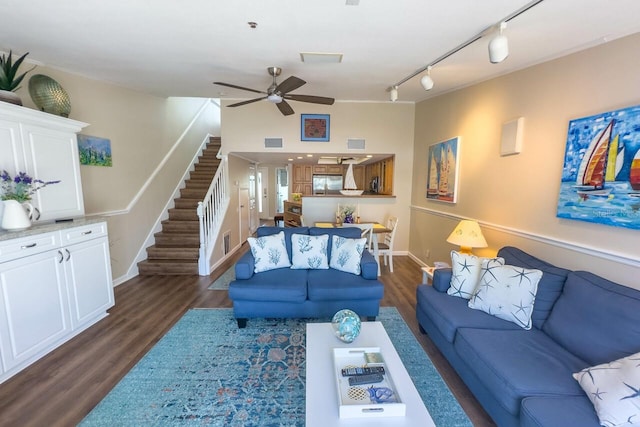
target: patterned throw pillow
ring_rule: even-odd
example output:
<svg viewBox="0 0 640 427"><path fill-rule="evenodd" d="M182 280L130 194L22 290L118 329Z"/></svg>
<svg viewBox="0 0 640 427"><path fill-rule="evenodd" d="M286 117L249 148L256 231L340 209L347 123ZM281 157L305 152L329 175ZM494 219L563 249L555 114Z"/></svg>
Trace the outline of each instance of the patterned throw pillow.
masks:
<svg viewBox="0 0 640 427"><path fill-rule="evenodd" d="M447 292L450 295L460 297L466 299L470 299L482 276L488 267L499 265L504 265L504 258L485 258L479 257L469 254L464 254L454 251L451 252L452 266L452 276L450 282L450 286Z"/></svg>
<svg viewBox="0 0 640 427"><path fill-rule="evenodd" d="M292 234L291 238L292 244L292 262L291 269L329 269L327 253L328 239L328 234L316 236L296 234Z"/></svg>
<svg viewBox="0 0 640 427"><path fill-rule="evenodd" d="M360 265L362 254L366 246L367 238L354 239L333 235L332 238L331 259L329 264L331 268L342 271L358 275L361 273L361 269Z"/></svg>
<svg viewBox="0 0 640 427"><path fill-rule="evenodd" d="M276 234L255 238L249 236L248 240L255 262L254 272L257 273L274 269L289 267L291 264L289 260L284 238L284 231Z"/></svg>
<svg viewBox="0 0 640 427"><path fill-rule="evenodd" d="M640 353L635 354L612 362L586 368L573 375L587 395L593 404L601 425L607 427L640 425Z"/></svg>
<svg viewBox="0 0 640 427"><path fill-rule="evenodd" d="M532 329L531 317L538 285L543 273L539 270L529 269L508 265L502 266L489 266L483 273L480 282L468 304L470 308L480 310L497 317L514 323L527 330Z"/></svg>

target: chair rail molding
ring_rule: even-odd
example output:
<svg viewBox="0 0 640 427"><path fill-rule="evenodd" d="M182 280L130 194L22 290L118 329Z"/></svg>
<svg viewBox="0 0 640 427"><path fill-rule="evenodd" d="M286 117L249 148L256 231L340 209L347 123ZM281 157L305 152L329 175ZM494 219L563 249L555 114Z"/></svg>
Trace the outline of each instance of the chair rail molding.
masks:
<svg viewBox="0 0 640 427"><path fill-rule="evenodd" d="M447 213L437 210L411 204L410 209L414 211L426 213L431 215L438 216L456 221L467 219L476 220L483 227L522 238L528 239L565 249L615 262L634 267L640 267L640 258L629 256L630 255L611 251L604 251L597 248L580 243L572 242L545 235L537 234L523 230L517 229L462 216Z"/></svg>

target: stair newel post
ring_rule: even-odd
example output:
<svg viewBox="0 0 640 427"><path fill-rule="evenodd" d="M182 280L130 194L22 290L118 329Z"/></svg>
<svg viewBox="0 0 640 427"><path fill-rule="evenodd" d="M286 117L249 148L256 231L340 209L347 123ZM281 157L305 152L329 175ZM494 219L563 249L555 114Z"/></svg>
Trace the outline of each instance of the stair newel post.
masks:
<svg viewBox="0 0 640 427"><path fill-rule="evenodd" d="M205 275L209 274L208 261L206 255L207 251L206 242L207 238L206 233L206 227L204 223L204 207L202 201L199 201L197 207L197 213L199 220L199 231L200 241L199 246L198 269L200 275Z"/></svg>

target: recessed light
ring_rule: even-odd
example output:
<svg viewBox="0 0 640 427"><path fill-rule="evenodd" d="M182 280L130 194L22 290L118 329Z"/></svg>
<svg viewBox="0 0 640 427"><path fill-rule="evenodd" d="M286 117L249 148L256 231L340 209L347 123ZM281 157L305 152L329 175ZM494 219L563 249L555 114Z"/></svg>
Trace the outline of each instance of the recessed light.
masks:
<svg viewBox="0 0 640 427"><path fill-rule="evenodd" d="M371 158L374 156L372 155L366 155L367 158Z"/></svg>
<svg viewBox="0 0 640 427"><path fill-rule="evenodd" d="M301 156L297 156L297 159L303 159L303 157Z"/></svg>
<svg viewBox="0 0 640 427"><path fill-rule="evenodd" d="M291 158L286 159L289 161L293 161L295 159Z"/></svg>
<svg viewBox="0 0 640 427"><path fill-rule="evenodd" d="M307 154L306 156L310 158L313 157L313 154Z"/></svg>

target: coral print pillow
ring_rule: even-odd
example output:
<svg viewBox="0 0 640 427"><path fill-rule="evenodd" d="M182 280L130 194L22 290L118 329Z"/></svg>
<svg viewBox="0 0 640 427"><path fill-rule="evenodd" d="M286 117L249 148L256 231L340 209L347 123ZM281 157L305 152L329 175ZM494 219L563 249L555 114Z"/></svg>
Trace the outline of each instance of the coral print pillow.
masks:
<svg viewBox="0 0 640 427"><path fill-rule="evenodd" d="M329 269L327 253L328 239L328 234L315 236L296 234L292 234L291 238L292 244L292 269Z"/></svg>
<svg viewBox="0 0 640 427"><path fill-rule="evenodd" d="M330 267L334 269L358 275L361 273L361 269L360 265L362 254L365 248L367 239L366 238L354 239L333 235L332 238L332 247L331 252Z"/></svg>
<svg viewBox="0 0 640 427"><path fill-rule="evenodd" d="M250 237L247 240L249 243L251 251L255 260L254 272L257 273L274 269L289 267L291 264L289 260L284 238L284 231L280 233L256 238Z"/></svg>
<svg viewBox="0 0 640 427"><path fill-rule="evenodd" d="M640 426L640 352L630 356L611 362L587 368L573 375L593 404L601 425L606 427L627 426Z"/></svg>

